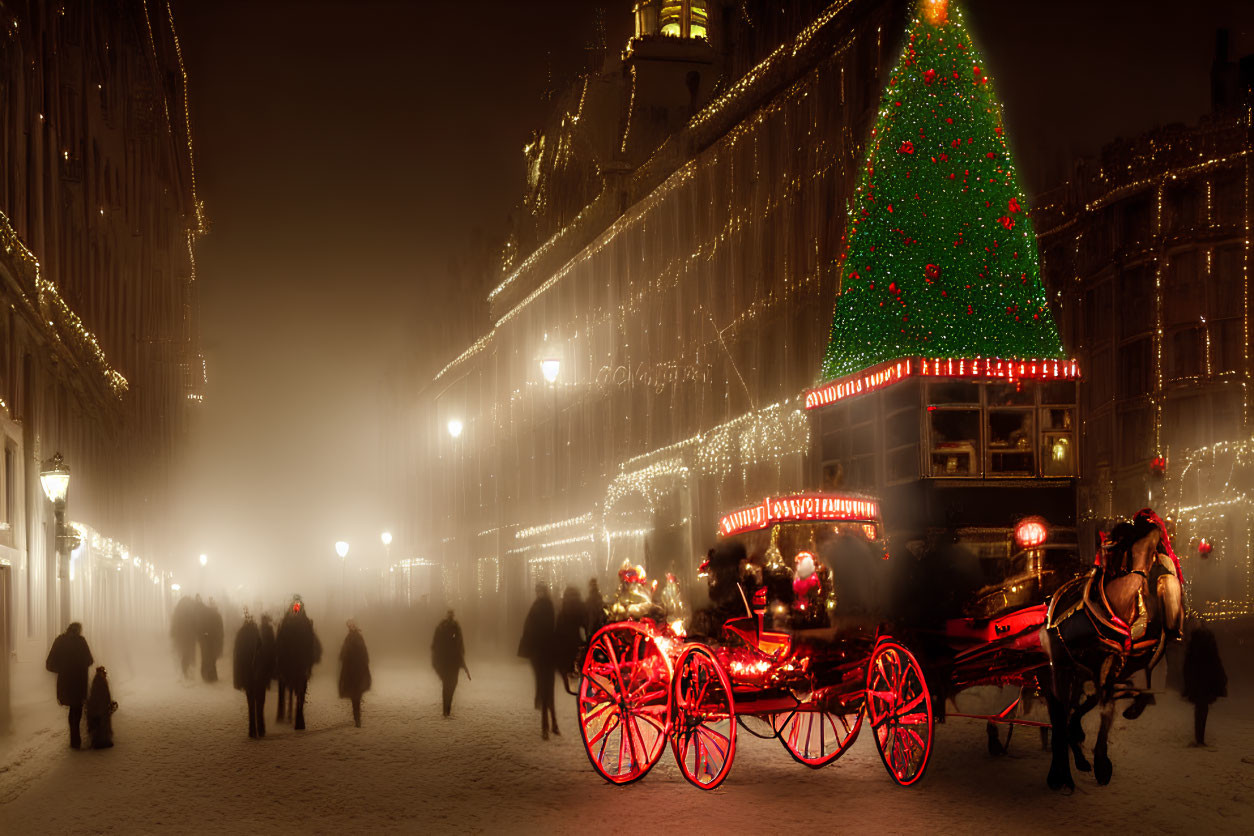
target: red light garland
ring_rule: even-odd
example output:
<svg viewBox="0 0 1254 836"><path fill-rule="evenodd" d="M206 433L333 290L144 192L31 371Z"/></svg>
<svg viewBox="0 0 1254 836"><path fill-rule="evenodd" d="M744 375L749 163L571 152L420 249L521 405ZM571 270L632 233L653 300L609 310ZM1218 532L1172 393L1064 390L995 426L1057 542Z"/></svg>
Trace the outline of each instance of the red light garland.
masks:
<svg viewBox="0 0 1254 836"><path fill-rule="evenodd" d="M912 376L976 379L1035 380L1074 380L1080 377L1078 362L1074 360L1006 360L991 358L957 359L932 359L918 357L882 363L867 370L835 380L805 392L805 409L813 409L831 404L849 397L871 392Z"/></svg>
<svg viewBox="0 0 1254 836"><path fill-rule="evenodd" d="M877 501L862 498L833 495L802 495L793 497L767 498L759 504L727 514L719 522L719 534L724 537L764 528L773 523L796 521L879 521Z"/></svg>

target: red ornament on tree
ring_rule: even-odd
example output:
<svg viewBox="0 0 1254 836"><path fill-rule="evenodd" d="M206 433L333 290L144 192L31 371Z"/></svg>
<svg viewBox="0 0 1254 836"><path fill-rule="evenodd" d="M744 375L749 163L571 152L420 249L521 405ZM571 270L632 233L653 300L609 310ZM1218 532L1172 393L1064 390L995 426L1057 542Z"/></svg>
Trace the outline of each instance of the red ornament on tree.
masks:
<svg viewBox="0 0 1254 836"><path fill-rule="evenodd" d="M1167 461L1165 457L1161 456L1156 456L1151 461L1149 467L1151 475L1157 478L1164 478L1167 467Z"/></svg>
<svg viewBox="0 0 1254 836"><path fill-rule="evenodd" d="M1012 230L1015 224L1014 220L1008 216L1002 216L999 221L1003 227L1007 230Z"/></svg>
<svg viewBox="0 0 1254 836"><path fill-rule="evenodd" d="M1013 197L1009 200L1008 207L1011 213L1017 213L1020 211L1021 207L1017 199Z"/></svg>
<svg viewBox="0 0 1254 836"><path fill-rule="evenodd" d="M936 75L936 71L933 69L928 69L922 74L926 85L932 85L935 79Z"/></svg>
<svg viewBox="0 0 1254 836"><path fill-rule="evenodd" d="M930 263L925 266L925 277L930 281L937 279L941 275L941 270L939 266L932 263Z"/></svg>
<svg viewBox="0 0 1254 836"><path fill-rule="evenodd" d="M900 145L899 149L899 153L908 154L914 154L914 147L911 141L907 140Z"/></svg>
<svg viewBox="0 0 1254 836"><path fill-rule="evenodd" d="M1211 543L1203 537L1199 542L1198 547L1198 553L1201 558L1206 558L1211 554L1213 547Z"/></svg>

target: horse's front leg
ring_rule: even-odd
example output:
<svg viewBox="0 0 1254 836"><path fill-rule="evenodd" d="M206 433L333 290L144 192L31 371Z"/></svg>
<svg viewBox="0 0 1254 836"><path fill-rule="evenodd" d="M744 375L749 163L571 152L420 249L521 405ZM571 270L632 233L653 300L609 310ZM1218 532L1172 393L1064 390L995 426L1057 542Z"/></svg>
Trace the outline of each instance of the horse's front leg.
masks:
<svg viewBox="0 0 1254 836"><path fill-rule="evenodd" d="M1114 692L1116 684L1115 661L1112 656L1102 667L1102 675L1098 681L1098 694L1100 698L1100 724L1098 736L1094 748L1094 775L1099 785L1107 785L1112 777L1113 766L1108 756L1107 746L1110 728L1113 722L1115 706Z"/></svg>
<svg viewBox="0 0 1254 836"><path fill-rule="evenodd" d="M1081 745L1085 739L1085 733L1082 726L1083 717L1098 704L1098 697L1096 693L1079 702L1077 692L1076 699L1079 704L1072 713L1068 729L1068 740L1077 770L1084 772L1092 771L1092 767L1083 753ZM1077 682L1077 691L1080 689Z"/></svg>
<svg viewBox="0 0 1254 836"><path fill-rule="evenodd" d="M1049 710L1052 735L1052 750L1051 763L1047 778L1047 785L1054 790L1065 789L1073 791L1075 787L1070 768L1068 748L1068 725L1071 702L1073 677L1063 662L1063 650L1047 630L1042 630L1042 645L1051 661L1047 670L1041 672L1038 678Z"/></svg>

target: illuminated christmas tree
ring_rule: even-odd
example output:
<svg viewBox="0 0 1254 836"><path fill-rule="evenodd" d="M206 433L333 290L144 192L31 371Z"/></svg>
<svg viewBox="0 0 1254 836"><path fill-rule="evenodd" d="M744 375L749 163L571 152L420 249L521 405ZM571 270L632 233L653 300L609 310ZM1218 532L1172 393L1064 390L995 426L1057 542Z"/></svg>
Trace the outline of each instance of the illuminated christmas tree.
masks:
<svg viewBox="0 0 1254 836"><path fill-rule="evenodd" d="M841 377L885 361L908 357L1027 359L1063 358L1063 349L1041 283L1036 239L1006 141L1002 112L982 58L973 45L956 6L948 0L921 0L901 57L886 87L851 211L841 271L841 286L822 372L823 380Z"/></svg>

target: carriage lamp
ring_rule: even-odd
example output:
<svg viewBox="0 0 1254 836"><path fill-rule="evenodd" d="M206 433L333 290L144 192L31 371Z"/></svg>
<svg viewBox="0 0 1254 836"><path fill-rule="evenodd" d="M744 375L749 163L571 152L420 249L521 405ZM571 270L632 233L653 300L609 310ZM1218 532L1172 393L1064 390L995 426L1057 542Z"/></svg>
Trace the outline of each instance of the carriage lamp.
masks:
<svg viewBox="0 0 1254 836"><path fill-rule="evenodd" d="M1047 538L1047 527L1044 520L1039 517L1032 517L1020 521L1015 530L1015 541L1021 549L1029 549L1038 547L1044 544Z"/></svg>

